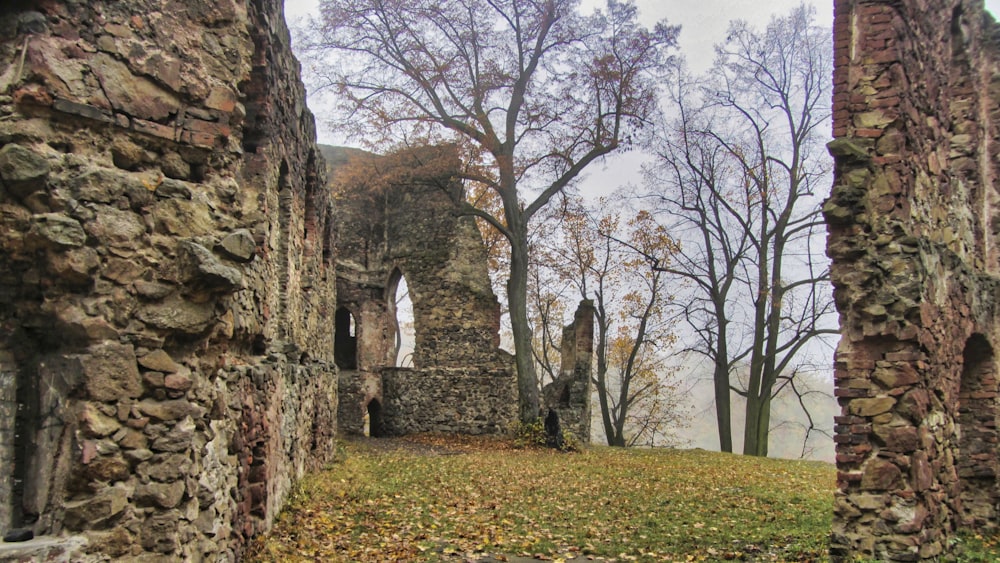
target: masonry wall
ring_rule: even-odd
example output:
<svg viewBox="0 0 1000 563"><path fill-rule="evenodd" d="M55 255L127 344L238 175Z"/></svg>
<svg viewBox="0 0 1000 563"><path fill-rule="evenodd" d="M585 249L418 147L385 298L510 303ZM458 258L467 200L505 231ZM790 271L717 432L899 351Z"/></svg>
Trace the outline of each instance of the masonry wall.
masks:
<svg viewBox="0 0 1000 563"><path fill-rule="evenodd" d="M561 343L561 359L560 372L556 380L543 387L542 394L545 408L555 410L558 414L562 429L570 432L583 444L590 444L591 426L591 394L592 390L594 323L595 310L592 300L582 300L574 315L574 321L563 328Z"/></svg>
<svg viewBox="0 0 1000 563"><path fill-rule="evenodd" d="M997 27L978 0L836 0L835 7L834 141L829 146L836 160L835 185L824 210L829 229L828 250L843 334L835 359L836 394L843 409L836 421L838 482L831 553L836 561L857 556L889 561L935 560L949 552L958 529L997 526L996 356L998 303L996 182L998 74Z"/></svg>
<svg viewBox="0 0 1000 563"><path fill-rule="evenodd" d="M386 368L382 370L384 394L384 407L383 422L386 435L394 436L428 432L439 433L480 435L484 434L497 435L506 433L517 419L518 400L516 386L511 383L511 371L502 367L464 368L443 367L419 369L399 368Z"/></svg>
<svg viewBox="0 0 1000 563"><path fill-rule="evenodd" d="M278 0L47 2L8 5L0 15L0 461L0 528L29 527L37 534L80 535L89 543L73 560L151 556L172 560L236 560L252 537L268 528L296 478L330 457L336 425L336 370L333 364L333 311L335 280L325 166L314 145L315 132Z"/></svg>

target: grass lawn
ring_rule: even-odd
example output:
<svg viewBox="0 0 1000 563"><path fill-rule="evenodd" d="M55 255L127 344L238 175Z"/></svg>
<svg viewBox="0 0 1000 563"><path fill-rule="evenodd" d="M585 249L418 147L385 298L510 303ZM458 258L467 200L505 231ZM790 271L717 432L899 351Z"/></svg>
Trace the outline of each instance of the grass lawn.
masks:
<svg viewBox="0 0 1000 563"><path fill-rule="evenodd" d="M595 447L581 453L513 449L507 441L458 439L423 436L396 443L407 447L391 448L362 444L346 444L344 459L303 481L269 536L255 544L252 560L406 561L510 555L558 560L589 555L626 561L697 560L826 561L835 476L832 464L755 458L701 451L620 449ZM444 441L450 456L428 452Z"/></svg>

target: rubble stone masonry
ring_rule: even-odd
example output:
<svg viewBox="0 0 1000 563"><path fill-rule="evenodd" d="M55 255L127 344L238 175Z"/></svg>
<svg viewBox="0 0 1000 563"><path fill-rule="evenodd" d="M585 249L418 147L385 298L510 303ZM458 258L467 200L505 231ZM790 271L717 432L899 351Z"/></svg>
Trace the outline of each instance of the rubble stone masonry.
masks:
<svg viewBox="0 0 1000 563"><path fill-rule="evenodd" d="M231 561L240 557L250 537L268 528L295 479L330 457L336 428L337 376L333 360L333 307L336 297L326 173L283 18L281 0L57 1L7 2L0 14L0 469L0 528L27 527L40 534L83 537L87 544L69 557L75 561L135 558L153 561Z"/></svg>
<svg viewBox="0 0 1000 563"><path fill-rule="evenodd" d="M344 433L361 434L363 416L368 413L370 434L392 435L428 432L475 434L499 434L507 430L517 417L517 392L512 357L499 348L500 306L490 284L484 242L472 217L460 215L454 201L462 192L454 174L460 164L451 146L418 149L381 156L324 146L334 169L333 189L338 203L336 213L338 276L338 346L341 371L339 421ZM396 367L396 289L404 276L412 304L415 338L411 367ZM356 332L352 338L339 328L348 327L352 317Z"/></svg>
<svg viewBox="0 0 1000 563"><path fill-rule="evenodd" d="M828 251L843 335L835 359L836 394L843 410L836 420L838 481L831 551L834 560L849 561L853 557L889 561L937 560L950 553L958 530L997 526L998 487L996 350L998 341L998 193L996 185L998 102L1000 98L998 27L978 0L835 0L834 140L829 147L836 160L835 185L824 210L829 230Z"/></svg>

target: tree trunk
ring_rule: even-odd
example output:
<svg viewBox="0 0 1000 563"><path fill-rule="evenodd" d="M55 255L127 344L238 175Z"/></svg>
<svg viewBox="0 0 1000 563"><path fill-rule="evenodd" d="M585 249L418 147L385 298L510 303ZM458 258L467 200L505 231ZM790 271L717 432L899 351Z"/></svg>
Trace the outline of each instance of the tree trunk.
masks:
<svg viewBox="0 0 1000 563"><path fill-rule="evenodd" d="M539 418L540 412L539 390L531 343L531 331L527 315L528 252L526 230L511 226L517 240L511 240L511 253L510 276L508 282L508 302L511 326L514 342L519 398L519 415L522 422L529 423Z"/></svg>
<svg viewBox="0 0 1000 563"><path fill-rule="evenodd" d="M717 424L720 443L720 451L732 454L731 389L730 376L728 366L728 341L727 332L728 322L725 313L725 302L716 296L713 300L718 321L718 340L713 378L714 382L714 398L717 414Z"/></svg>
<svg viewBox="0 0 1000 563"><path fill-rule="evenodd" d="M724 362L717 361L714 373L714 396L717 415L717 424L720 443L720 451L729 453L733 452L732 439L731 412L730 399L730 386L728 369ZM720 354L719 361L725 357Z"/></svg>
<svg viewBox="0 0 1000 563"><path fill-rule="evenodd" d="M767 457L768 453L771 397L769 391L760 396L748 395L747 399L746 420L744 435L744 443L743 454L747 455Z"/></svg>

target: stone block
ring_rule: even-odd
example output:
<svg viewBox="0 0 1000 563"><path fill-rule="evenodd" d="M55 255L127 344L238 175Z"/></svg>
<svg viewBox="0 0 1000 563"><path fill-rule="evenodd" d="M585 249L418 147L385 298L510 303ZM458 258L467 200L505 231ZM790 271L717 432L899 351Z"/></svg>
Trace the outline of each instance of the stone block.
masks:
<svg viewBox="0 0 1000 563"><path fill-rule="evenodd" d="M145 399L136 404L136 408L143 414L156 420L165 421L170 421L182 419L189 416L199 418L204 415L204 408L200 406L183 399L160 401L149 399Z"/></svg>
<svg viewBox="0 0 1000 563"><path fill-rule="evenodd" d="M80 420L81 428L92 437L103 437L108 436L118 431L121 427L119 421L102 413L93 403L84 403L80 415Z"/></svg>
<svg viewBox="0 0 1000 563"><path fill-rule="evenodd" d="M252 261L256 254L256 243L250 231L246 229L239 229L225 236L216 248L227 257L235 261L243 263L247 263Z"/></svg>
<svg viewBox="0 0 1000 563"><path fill-rule="evenodd" d="M51 170L47 159L33 150L16 143L9 143L0 148L0 180L9 194L22 199L45 188Z"/></svg>
<svg viewBox="0 0 1000 563"><path fill-rule="evenodd" d="M80 223L74 219L58 213L33 214L31 221L31 235L56 248L71 248L83 246L87 239L86 233Z"/></svg>
<svg viewBox="0 0 1000 563"><path fill-rule="evenodd" d="M180 515L178 511L173 510L166 512L158 512L147 518L141 527L140 540L142 547L147 550L162 553L173 553L178 546L179 539L178 534Z"/></svg>
<svg viewBox="0 0 1000 563"><path fill-rule="evenodd" d="M898 483L902 473L898 466L891 462L880 458L875 458L868 461L863 470L861 481L861 490L888 490Z"/></svg>
<svg viewBox="0 0 1000 563"><path fill-rule="evenodd" d="M134 75L125 64L104 53L98 53L91 59L90 69L97 77L104 93L115 110L140 119L158 121L174 116L179 112L181 105L176 95L162 88L152 81L144 77Z"/></svg>
<svg viewBox="0 0 1000 563"><path fill-rule="evenodd" d="M180 504L185 492L185 485L183 481L176 481L169 483L154 482L137 486L134 497L135 502L148 506L153 505L163 508L175 508Z"/></svg>
<svg viewBox="0 0 1000 563"><path fill-rule="evenodd" d="M143 391L133 346L114 342L106 342L89 347L87 353L79 357L85 390L91 400L110 402L125 398L138 398Z"/></svg>
<svg viewBox="0 0 1000 563"><path fill-rule="evenodd" d="M210 250L191 240L180 242L179 248L180 252L179 270L182 274L184 283L193 287L215 292L229 293L242 286L243 281L242 274L239 270L221 263Z"/></svg>
<svg viewBox="0 0 1000 563"><path fill-rule="evenodd" d="M177 364L163 349L156 349L142 356L138 357L138 364L144 368L154 371L161 372L168 374L176 373L181 370L182 365Z"/></svg>
<svg viewBox="0 0 1000 563"><path fill-rule="evenodd" d="M193 302L173 294L160 303L149 304L141 306L136 313L137 318L153 327L183 334L196 335L205 331L215 317L215 308L212 302Z"/></svg>
<svg viewBox="0 0 1000 563"><path fill-rule="evenodd" d="M69 529L78 530L98 528L113 517L121 513L128 504L128 491L122 487L106 487L90 498L83 500L66 502L64 506L65 511L64 522Z"/></svg>
<svg viewBox="0 0 1000 563"><path fill-rule="evenodd" d="M849 403L848 410L851 414L858 416L867 417L875 416L890 411L896 403L896 399L889 397L879 397L877 398L858 398L853 400Z"/></svg>

